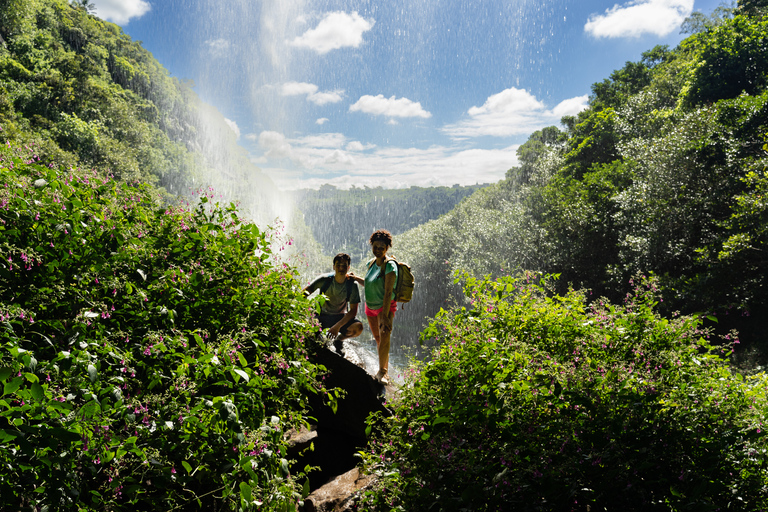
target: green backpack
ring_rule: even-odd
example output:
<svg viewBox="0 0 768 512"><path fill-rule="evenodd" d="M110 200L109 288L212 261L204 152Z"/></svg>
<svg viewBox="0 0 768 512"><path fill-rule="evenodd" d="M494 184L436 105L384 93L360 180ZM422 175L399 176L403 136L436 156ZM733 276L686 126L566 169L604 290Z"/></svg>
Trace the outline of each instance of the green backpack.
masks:
<svg viewBox="0 0 768 512"><path fill-rule="evenodd" d="M411 268L407 263L399 261L393 257L389 256L388 259L393 261L396 263L398 272L398 278L394 290L395 298L395 302L408 303L412 298L414 286L414 277ZM369 271L375 262L375 258L368 263L367 267ZM385 276L381 273L381 277Z"/></svg>

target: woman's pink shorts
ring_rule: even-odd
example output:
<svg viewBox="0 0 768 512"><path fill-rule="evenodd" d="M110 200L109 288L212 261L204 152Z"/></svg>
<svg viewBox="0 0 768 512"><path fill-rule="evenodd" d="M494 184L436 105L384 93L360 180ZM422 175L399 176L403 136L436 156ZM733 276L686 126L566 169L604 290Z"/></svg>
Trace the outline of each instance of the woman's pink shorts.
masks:
<svg viewBox="0 0 768 512"><path fill-rule="evenodd" d="M374 317L378 316L382 312L384 308L383 307L376 309L370 309L366 303L365 308L365 312L367 316ZM390 311L394 314L397 309L397 302L392 300L390 307Z"/></svg>

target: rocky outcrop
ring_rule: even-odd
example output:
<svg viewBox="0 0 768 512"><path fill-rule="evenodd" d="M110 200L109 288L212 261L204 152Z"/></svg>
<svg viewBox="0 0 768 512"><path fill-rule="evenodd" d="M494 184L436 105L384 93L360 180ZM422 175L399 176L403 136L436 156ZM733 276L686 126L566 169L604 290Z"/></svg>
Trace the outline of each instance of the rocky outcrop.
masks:
<svg viewBox="0 0 768 512"><path fill-rule="evenodd" d="M360 475L359 470L355 468L330 481L310 494L304 501L304 512L350 512L356 509L356 500L360 493L370 486L374 481L374 477L367 475Z"/></svg>
<svg viewBox="0 0 768 512"><path fill-rule="evenodd" d="M327 388L341 388L344 392L344 397L340 398L335 412L323 402L322 397L318 396L311 397L309 416L313 417L311 438L302 444L297 438L295 442L296 446L306 446L311 444L311 449L304 448L298 451L294 468L301 471L308 465L320 468L309 473L310 490L317 489L336 477L352 470L358 461L354 454L366 446L366 420L371 413L377 412L385 417L392 414L383 404L381 398L383 387L378 383L363 369L330 350L322 349L315 355L315 362L329 369L324 381Z"/></svg>

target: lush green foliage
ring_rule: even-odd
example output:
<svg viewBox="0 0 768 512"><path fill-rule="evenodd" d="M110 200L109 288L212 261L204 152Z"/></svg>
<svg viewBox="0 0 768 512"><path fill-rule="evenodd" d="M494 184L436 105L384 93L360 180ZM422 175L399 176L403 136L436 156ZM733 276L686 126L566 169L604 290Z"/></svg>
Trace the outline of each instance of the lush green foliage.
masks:
<svg viewBox="0 0 768 512"><path fill-rule="evenodd" d="M307 359L314 347L309 306L289 268L273 258L270 234L241 221L234 206L213 205L211 192L202 192L197 207L162 206L149 186L122 184L99 173L42 164L34 148L13 148L9 142L0 151L0 380L0 508L12 510L162 510L183 509L250 510L258 508L293 510L302 489L296 475L289 475L284 431L302 423L307 397L313 393L326 393L319 381L319 369Z"/></svg>
<svg viewBox="0 0 768 512"><path fill-rule="evenodd" d="M432 360L416 369L402 389L394 414L364 457L370 470L382 475L378 490L368 496L369 508L408 510L764 510L768 505L768 439L765 432L768 401L765 373L745 378L730 371L727 357L738 340L729 336L725 345L711 347L697 317L662 318L654 311L659 298L654 280L642 280L621 306L598 300L588 304L581 292L552 295L550 280L527 274L524 278L467 279L466 291L471 305L441 312L423 334L441 340Z"/></svg>

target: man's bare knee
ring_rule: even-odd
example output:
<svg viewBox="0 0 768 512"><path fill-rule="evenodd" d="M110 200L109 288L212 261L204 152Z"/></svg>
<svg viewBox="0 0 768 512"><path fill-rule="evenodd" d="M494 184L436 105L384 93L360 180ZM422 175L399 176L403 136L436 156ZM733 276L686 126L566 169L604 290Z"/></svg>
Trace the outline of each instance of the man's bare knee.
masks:
<svg viewBox="0 0 768 512"><path fill-rule="evenodd" d="M348 328L347 333L347 337L350 338L359 336L362 333L363 329L362 323L355 323Z"/></svg>

